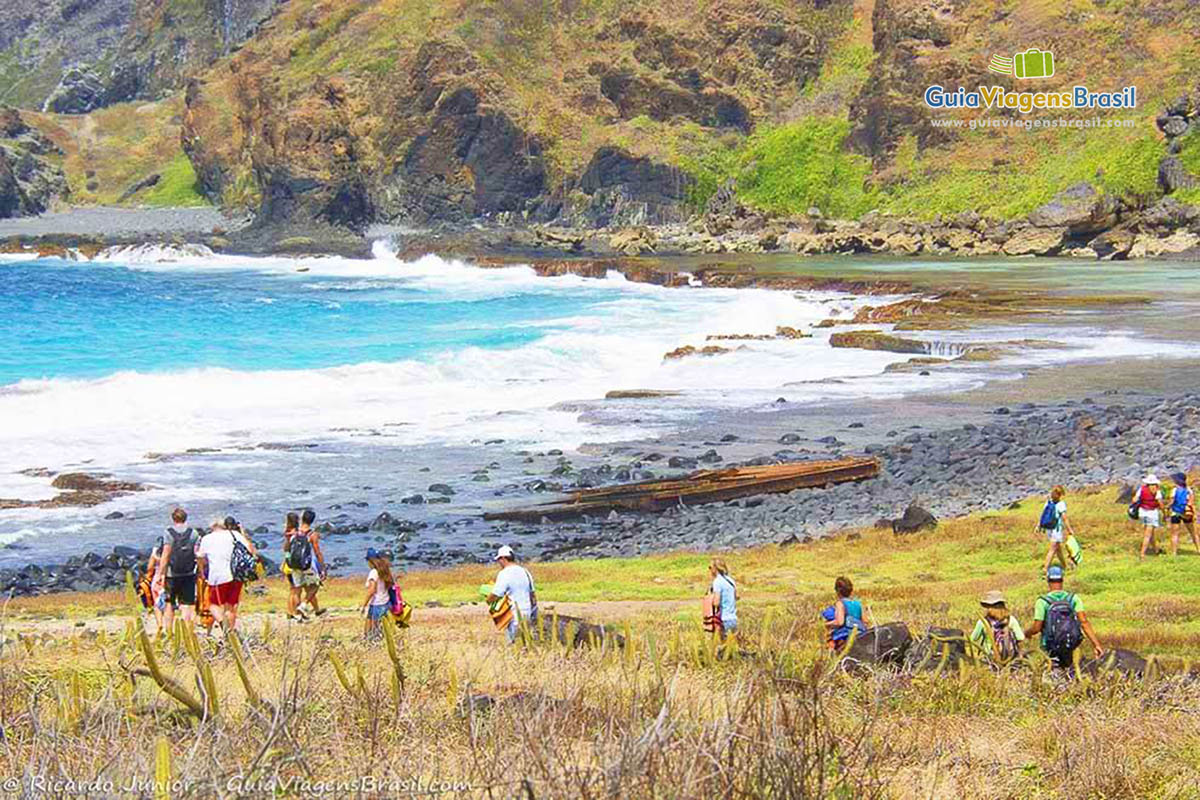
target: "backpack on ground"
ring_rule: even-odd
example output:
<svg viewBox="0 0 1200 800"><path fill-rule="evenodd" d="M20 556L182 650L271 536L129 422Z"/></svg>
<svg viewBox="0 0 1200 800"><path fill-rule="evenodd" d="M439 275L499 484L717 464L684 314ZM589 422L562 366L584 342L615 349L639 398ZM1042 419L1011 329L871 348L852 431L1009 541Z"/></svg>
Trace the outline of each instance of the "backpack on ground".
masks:
<svg viewBox="0 0 1200 800"><path fill-rule="evenodd" d="M1059 522L1059 515L1057 511L1057 504L1053 499L1047 501L1040 519L1040 527L1044 530L1054 530L1058 528Z"/></svg>
<svg viewBox="0 0 1200 800"><path fill-rule="evenodd" d="M1047 653L1062 665L1070 663L1075 649L1081 644L1083 637L1081 624L1078 615L1073 606L1074 596L1068 593L1064 599L1053 600L1048 596L1043 596L1042 600L1048 604L1044 622L1044 646Z"/></svg>
<svg viewBox="0 0 1200 800"><path fill-rule="evenodd" d="M312 566L313 554L312 544L307 534L297 533L292 536L288 546L287 563L292 570L303 571L309 570Z"/></svg>
<svg viewBox="0 0 1200 800"><path fill-rule="evenodd" d="M1012 629L1008 619L998 620L985 617L985 623L989 628L993 643L992 654L992 660L1000 664L1007 664L1020 656L1019 645L1015 633Z"/></svg>
<svg viewBox="0 0 1200 800"><path fill-rule="evenodd" d="M233 579L242 583L250 583L259 578L258 561L243 542L235 535L231 533L233 537L233 547L231 557L231 570Z"/></svg>
<svg viewBox="0 0 1200 800"><path fill-rule="evenodd" d="M171 552L168 562L171 575L175 577L195 575L196 571L196 557L195 552L196 538L194 529L190 527L183 531L177 531L173 528L168 528L167 533L170 538Z"/></svg>

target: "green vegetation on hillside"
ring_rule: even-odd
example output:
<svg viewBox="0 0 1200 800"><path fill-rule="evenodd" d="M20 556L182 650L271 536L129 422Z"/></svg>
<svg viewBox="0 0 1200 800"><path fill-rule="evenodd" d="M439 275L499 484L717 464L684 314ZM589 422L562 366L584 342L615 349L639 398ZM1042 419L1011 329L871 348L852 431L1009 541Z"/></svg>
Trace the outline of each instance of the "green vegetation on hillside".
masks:
<svg viewBox="0 0 1200 800"><path fill-rule="evenodd" d="M995 150L991 139L980 134L967 134L957 153L941 148L919 153L914 139L907 138L897 153L884 194L883 209L923 219L971 209L986 216L1007 219L1023 216L1050 199L1060 190L1080 181L1089 181L1105 192L1132 200L1153 198L1157 192L1157 166L1165 151L1151 119L1142 117L1135 128L1101 128L1081 131L1045 130L1023 130L1006 134L1016 140L1006 151Z"/></svg>

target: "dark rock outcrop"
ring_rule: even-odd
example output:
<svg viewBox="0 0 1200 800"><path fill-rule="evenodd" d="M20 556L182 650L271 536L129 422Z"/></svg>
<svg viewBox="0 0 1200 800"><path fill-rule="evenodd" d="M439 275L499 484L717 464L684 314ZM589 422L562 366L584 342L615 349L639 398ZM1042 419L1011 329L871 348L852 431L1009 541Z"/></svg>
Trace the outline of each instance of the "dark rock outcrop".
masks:
<svg viewBox="0 0 1200 800"><path fill-rule="evenodd" d="M903 663L906 655L914 639L907 625L901 622L895 622L872 628L860 635L856 636L842 660L843 667L853 670L866 666L898 666Z"/></svg>
<svg viewBox="0 0 1200 800"><path fill-rule="evenodd" d="M606 146L595 151L579 182L579 190L589 198L588 207L581 212L590 223L598 226L656 224L682 221L684 217L683 205L694 179L678 168L655 162L649 158L637 157L618 147Z"/></svg>
<svg viewBox="0 0 1200 800"><path fill-rule="evenodd" d="M748 111L736 97L717 89L700 89L698 74L694 86L684 86L635 73L628 69L613 69L602 75L600 81L600 92L615 105L621 117L627 119L643 116L662 121L680 118L692 121L704 126L720 128L732 128L748 133L753 124Z"/></svg>
<svg viewBox="0 0 1200 800"><path fill-rule="evenodd" d="M927 529L934 529L937 525L937 519L932 513L913 502L906 509L901 518L892 521L893 534L902 535L914 533Z"/></svg>
<svg viewBox="0 0 1200 800"><path fill-rule="evenodd" d="M34 215L47 211L58 199L69 197L70 192L63 170L44 156L58 149L39 132L31 128L16 109L0 106L0 218Z"/></svg>
<svg viewBox="0 0 1200 800"><path fill-rule="evenodd" d="M912 643L904 658L904 666L912 671L929 670L956 670L962 662L973 663L967 638L962 630L930 626L922 637Z"/></svg>
<svg viewBox="0 0 1200 800"><path fill-rule="evenodd" d="M1065 227L1071 235L1093 234L1111 227L1117 222L1117 202L1109 195L1103 194L1088 182L1080 182L1060 192L1050 201L1031 212L1028 217L1031 224L1040 228L1052 228Z"/></svg>

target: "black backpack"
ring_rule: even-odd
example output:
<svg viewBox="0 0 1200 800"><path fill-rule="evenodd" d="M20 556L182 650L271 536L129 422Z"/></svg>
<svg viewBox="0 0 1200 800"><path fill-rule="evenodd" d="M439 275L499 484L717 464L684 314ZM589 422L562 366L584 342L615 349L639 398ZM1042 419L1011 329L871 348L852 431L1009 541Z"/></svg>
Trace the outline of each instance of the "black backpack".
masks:
<svg viewBox="0 0 1200 800"><path fill-rule="evenodd" d="M295 533L289 543L287 558L287 565L294 570L304 571L311 568L313 552L311 542L308 535L303 533Z"/></svg>
<svg viewBox="0 0 1200 800"><path fill-rule="evenodd" d="M195 550L195 530L189 526L185 531L179 532L172 528L167 528L167 533L170 538L171 553L168 561L172 577L188 576L193 575L197 572Z"/></svg>
<svg viewBox="0 0 1200 800"><path fill-rule="evenodd" d="M1073 651L1081 644L1083 636L1081 624L1073 605L1074 595L1068 594L1063 600L1051 600L1048 595L1042 598L1048 605L1044 622L1044 632L1043 641L1046 652L1063 666L1072 660Z"/></svg>
<svg viewBox="0 0 1200 800"><path fill-rule="evenodd" d="M231 555L231 570L234 580L244 583L251 582L258 579L257 560L236 534L231 531L230 533L233 539L233 547Z"/></svg>

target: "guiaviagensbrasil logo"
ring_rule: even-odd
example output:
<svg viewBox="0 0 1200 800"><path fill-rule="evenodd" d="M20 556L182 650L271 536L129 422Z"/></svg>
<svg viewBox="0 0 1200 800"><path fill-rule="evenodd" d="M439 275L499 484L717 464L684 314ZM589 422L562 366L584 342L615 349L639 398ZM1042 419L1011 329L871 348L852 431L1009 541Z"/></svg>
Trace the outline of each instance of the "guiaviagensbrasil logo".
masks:
<svg viewBox="0 0 1200 800"><path fill-rule="evenodd" d="M962 87L948 89L939 84L927 86L924 92L924 103L931 109L1010 109L1026 114L1039 110L1078 109L1132 109L1137 107L1137 87L1132 85L1109 91L1094 91L1086 85L1074 85L1068 89L1027 91L1011 90L1001 86L979 86L972 90ZM1010 57L992 54L988 63L988 71L1022 79L1045 79L1055 76L1055 58L1051 51L1031 48Z"/></svg>
<svg viewBox="0 0 1200 800"><path fill-rule="evenodd" d="M1054 58L1052 52L1032 48L1022 53L1017 53L1010 57L992 54L988 68L992 72L1016 77L1022 79L1047 78L1054 75Z"/></svg>

